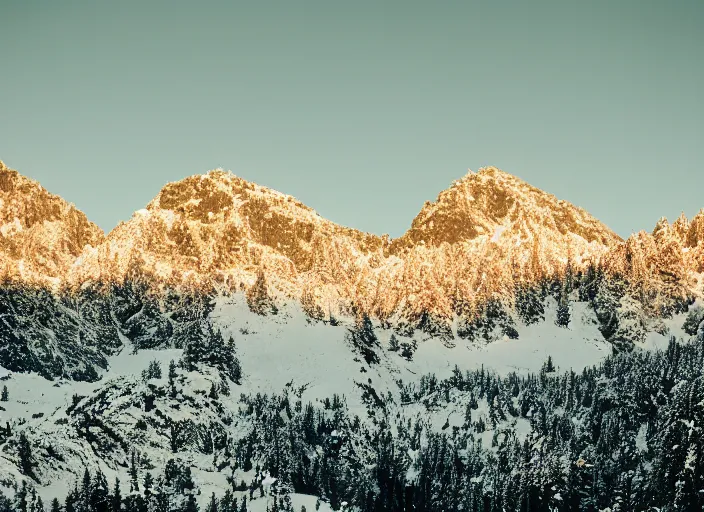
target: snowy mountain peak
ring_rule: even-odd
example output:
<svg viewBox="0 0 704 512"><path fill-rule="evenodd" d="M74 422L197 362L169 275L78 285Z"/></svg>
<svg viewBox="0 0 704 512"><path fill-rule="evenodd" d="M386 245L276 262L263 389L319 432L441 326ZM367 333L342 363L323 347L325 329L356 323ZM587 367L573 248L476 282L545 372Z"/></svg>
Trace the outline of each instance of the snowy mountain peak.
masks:
<svg viewBox="0 0 704 512"><path fill-rule="evenodd" d="M65 280L68 270L87 246L96 246L105 238L102 230L88 220L83 213L60 197L49 193L37 182L23 176L0 161L0 278L27 283L57 286Z"/></svg>
<svg viewBox="0 0 704 512"><path fill-rule="evenodd" d="M583 210L530 185L516 177L493 167L486 167L475 173L469 173L440 194L434 203L426 203L412 224L411 228L395 245L408 246L420 243L436 246L446 243L452 244L472 240L483 235L491 236L499 225L518 237L529 239L548 234L549 243L572 244L578 237L583 246L592 242L602 246L611 246L620 242L620 238L603 224Z"/></svg>
<svg viewBox="0 0 704 512"><path fill-rule="evenodd" d="M132 271L157 283L208 285L213 282L236 288L252 285L260 270L265 273L270 284L289 296L300 297L306 281L314 278L323 282L333 282L343 263L348 264L375 251L380 256L385 242L382 238L337 225L325 219L293 197L250 182L222 170L216 170L203 175L196 175L166 185L146 208L112 231L101 246L85 253L71 275L72 284L79 285L87 280L123 281Z"/></svg>

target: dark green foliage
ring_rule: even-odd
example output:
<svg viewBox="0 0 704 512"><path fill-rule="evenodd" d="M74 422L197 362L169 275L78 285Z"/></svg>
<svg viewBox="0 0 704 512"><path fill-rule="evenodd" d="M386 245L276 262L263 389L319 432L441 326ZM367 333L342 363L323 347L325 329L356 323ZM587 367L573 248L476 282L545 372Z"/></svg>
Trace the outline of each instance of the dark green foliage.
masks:
<svg viewBox="0 0 704 512"><path fill-rule="evenodd" d="M704 319L704 308L700 307L693 307L689 312L683 326L684 331L691 336L693 336L697 334L701 324Z"/></svg>
<svg viewBox="0 0 704 512"><path fill-rule="evenodd" d="M538 287L519 286L516 291L516 311L523 322L527 325L531 325L539 322L545 320L544 299L542 295L542 289Z"/></svg>
<svg viewBox="0 0 704 512"><path fill-rule="evenodd" d="M277 310L272 298L269 295L265 277L263 272L259 271L255 282L252 287L248 290L246 295L248 304L251 311L259 315L276 314Z"/></svg>
<svg viewBox="0 0 704 512"><path fill-rule="evenodd" d="M214 331L210 322L204 322L198 325L194 324L184 347L184 352L180 364L188 371L196 370L198 364L204 364L220 370L221 374L237 384L241 383L242 373L240 362L236 355L236 347L232 338L225 342L220 331ZM171 379L171 369L169 373Z"/></svg>
<svg viewBox="0 0 704 512"><path fill-rule="evenodd" d="M398 340L398 338L392 333L390 337L388 350L391 351L397 352L399 350L400 346Z"/></svg>
<svg viewBox="0 0 704 512"><path fill-rule="evenodd" d="M558 302L556 314L556 325L563 327L568 327L570 320L570 313L569 302L566 297L561 297Z"/></svg>
<svg viewBox="0 0 704 512"><path fill-rule="evenodd" d="M404 386L405 402L423 403L427 408L444 407L454 392L466 398L465 426L439 434L426 431L420 423L400 423L392 435L383 419L370 429L347 419L344 407L332 417L334 398L323 415L311 406L293 408L288 424L281 421L279 411L287 410L288 397L258 397L246 399L255 428L235 451L237 458L251 458L253 453L272 474L289 481L295 491L323 495L334 509L344 500L364 510L601 510L619 503L624 510L644 510L655 506L664 511L699 510L704 506L704 460L704 437L692 433L704 420L704 379L701 375L701 363L704 358L704 340L686 346L673 341L666 352L624 354L608 357L600 367L559 374L549 357L539 375L500 377L484 370L464 373L457 367L448 380L440 381L433 375L422 377L418 386ZM530 432L521 440L509 424L518 417L530 422ZM475 435L491 428L493 452L476 443ZM382 399L367 402L377 414L387 410L388 404ZM472 418L480 399L486 403L488 414ZM323 451L323 458L310 461L311 446ZM410 449L419 450L415 463L402 456ZM412 465L417 476L409 481L405 476ZM368 440L354 448L350 441L354 438ZM372 473L361 469L372 460Z"/></svg>
<svg viewBox="0 0 704 512"><path fill-rule="evenodd" d="M460 316L457 332L459 337L476 342L484 342L489 343L505 336L510 339L518 339L518 334L514 321L504 305L498 299L491 299L480 305L478 310L470 317Z"/></svg>
<svg viewBox="0 0 704 512"><path fill-rule="evenodd" d="M18 448L18 452L20 469L25 476L34 477L33 469L34 467L34 462L30 443L24 432L21 432L19 437Z"/></svg>
<svg viewBox="0 0 704 512"><path fill-rule="evenodd" d="M370 317L365 313L363 315L357 330L357 335L362 343L368 346L373 346L378 340L373 327Z"/></svg>
<svg viewBox="0 0 704 512"><path fill-rule="evenodd" d="M599 271L590 286L590 295L594 295L590 302L600 324L599 328L605 339L611 340L614 335L617 331L619 326L618 312L620 305L621 298L625 295L625 284L622 280L616 279L608 279Z"/></svg>
<svg viewBox="0 0 704 512"><path fill-rule="evenodd" d="M422 332L435 338L447 341L454 338L451 327L445 319L435 317L426 311L423 311L420 316L416 328Z"/></svg>
<svg viewBox="0 0 704 512"><path fill-rule="evenodd" d="M159 362L153 359L149 364L147 369L142 372L142 379L146 381L150 379L160 379L162 376L162 372L161 367Z"/></svg>
<svg viewBox="0 0 704 512"><path fill-rule="evenodd" d="M74 295L55 294L46 289L4 283L0 288L0 361L0 366L14 372L34 372L50 380L60 377L81 381L94 381L98 379L98 369L107 369L107 356L115 353L121 344L110 314L110 304L107 296L97 294L87 288Z"/></svg>
<svg viewBox="0 0 704 512"><path fill-rule="evenodd" d="M412 360L414 352L416 348L416 342L402 342L401 345L401 356L410 361Z"/></svg>
<svg viewBox="0 0 704 512"><path fill-rule="evenodd" d="M358 322L354 329L348 329L347 338L352 345L362 356L368 364L375 364L379 363L379 357L375 350L379 348L379 343L369 316L365 313Z"/></svg>

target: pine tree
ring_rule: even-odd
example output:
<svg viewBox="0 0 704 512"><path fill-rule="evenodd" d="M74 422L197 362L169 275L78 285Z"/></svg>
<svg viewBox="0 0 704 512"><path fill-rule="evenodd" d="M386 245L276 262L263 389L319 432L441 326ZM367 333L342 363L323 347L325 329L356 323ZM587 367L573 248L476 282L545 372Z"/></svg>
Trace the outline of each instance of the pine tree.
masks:
<svg viewBox="0 0 704 512"><path fill-rule="evenodd" d="M227 489L225 493L222 498L218 501L219 512L238 512L237 507L237 501L230 489Z"/></svg>
<svg viewBox="0 0 704 512"><path fill-rule="evenodd" d="M61 512L61 506L59 500L55 497L54 497L51 502L50 508L50 512Z"/></svg>
<svg viewBox="0 0 704 512"><path fill-rule="evenodd" d="M567 327L570 322L570 314L569 303L566 297L561 297L558 303L557 309L557 313L556 324L561 327Z"/></svg>
<svg viewBox="0 0 704 512"><path fill-rule="evenodd" d="M26 480L22 480L21 486L17 491L15 495L14 506L14 510L17 512L28 512L27 500L28 496L28 488Z"/></svg>
<svg viewBox="0 0 704 512"><path fill-rule="evenodd" d="M154 485L154 482L153 477L151 473L147 471L145 474L143 481L143 485L144 491L145 496L148 496L152 494L152 489Z"/></svg>
<svg viewBox="0 0 704 512"><path fill-rule="evenodd" d="M192 494L188 494L186 498L186 501L183 510L183 512L198 512L199 508L194 495Z"/></svg>
<svg viewBox="0 0 704 512"><path fill-rule="evenodd" d="M175 383L176 375L176 364L174 360L171 360L169 364L168 377L169 398L175 398L177 393Z"/></svg>
<svg viewBox="0 0 704 512"><path fill-rule="evenodd" d="M136 453L133 449L131 456L131 461L129 473L130 473L130 492L139 492L138 469L136 459Z"/></svg>
<svg viewBox="0 0 704 512"><path fill-rule="evenodd" d="M149 364L147 369L143 373L143 380L156 379L160 379L162 376L162 372L161 367L159 362L153 359Z"/></svg>
<svg viewBox="0 0 704 512"><path fill-rule="evenodd" d="M397 337L392 333L390 337L389 344L389 351L393 351L396 352L399 350L400 346Z"/></svg>
<svg viewBox="0 0 704 512"><path fill-rule="evenodd" d="M555 372L555 368L552 357L549 355L547 359L542 368L542 373L550 373Z"/></svg>
<svg viewBox="0 0 704 512"><path fill-rule="evenodd" d="M233 382L237 384L241 384L242 374L241 365L239 360L236 356L233 361L231 377Z"/></svg>
<svg viewBox="0 0 704 512"><path fill-rule="evenodd" d="M534 288L526 286L520 286L516 292L516 308L519 315L523 322L527 325L531 325L544 320L544 306L542 298L539 291Z"/></svg>
<svg viewBox="0 0 704 512"><path fill-rule="evenodd" d="M89 503L91 512L108 512L111 510L110 495L107 480L104 474L99 470L95 475L93 479L89 500Z"/></svg>
<svg viewBox="0 0 704 512"><path fill-rule="evenodd" d="M246 296L249 307L251 311L259 315L265 315L274 312L273 301L269 296L265 277L263 271L259 270L257 275L257 279L251 288L247 291Z"/></svg>
<svg viewBox="0 0 704 512"><path fill-rule="evenodd" d="M401 345L401 356L410 361L412 360L414 351L414 348L412 344L407 342L402 342Z"/></svg>
<svg viewBox="0 0 704 512"><path fill-rule="evenodd" d="M374 345L377 341L377 337L374 331L373 325L369 316L365 313L364 313L361 320L360 325L358 329L358 335L360 339L365 345L370 346Z"/></svg>
<svg viewBox="0 0 704 512"><path fill-rule="evenodd" d="M36 493L36 488L32 488L30 510L30 512L46 512L44 506L42 498Z"/></svg>
<svg viewBox="0 0 704 512"><path fill-rule="evenodd" d="M8 389L6 385L3 385L2 391L0 395L0 401L5 402L7 402L9 399L9 394Z"/></svg>
<svg viewBox="0 0 704 512"><path fill-rule="evenodd" d="M205 342L203 328L200 321L196 321L187 327L186 332L186 338L184 342L183 351L181 362L182 367L187 371L195 371L198 363L203 362L206 358L206 352L208 343Z"/></svg>
<svg viewBox="0 0 704 512"><path fill-rule="evenodd" d="M30 442L23 431L21 432L19 438L18 454L20 459L20 466L21 472L25 475L34 478L33 469L34 465Z"/></svg>
<svg viewBox="0 0 704 512"><path fill-rule="evenodd" d="M218 503L215 496L215 493L212 493L211 496L209 503L207 507L206 512L218 512Z"/></svg>
<svg viewBox="0 0 704 512"><path fill-rule="evenodd" d="M122 509L122 500L120 488L120 482L117 477L115 480L111 503L112 512L120 512Z"/></svg>

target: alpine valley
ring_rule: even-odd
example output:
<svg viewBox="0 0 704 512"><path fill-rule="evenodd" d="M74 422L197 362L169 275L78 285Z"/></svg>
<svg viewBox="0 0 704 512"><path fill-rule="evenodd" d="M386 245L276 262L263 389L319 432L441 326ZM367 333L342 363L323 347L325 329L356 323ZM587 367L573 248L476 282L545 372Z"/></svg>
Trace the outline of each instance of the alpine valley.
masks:
<svg viewBox="0 0 704 512"><path fill-rule="evenodd" d="M624 240L587 212L492 166L468 173L423 207L403 237L393 239L339 226L293 198L218 170L166 185L152 201L107 235L72 205L0 163L0 512L328 511L704 511L704 210L691 219L660 220L651 233L639 232Z"/></svg>

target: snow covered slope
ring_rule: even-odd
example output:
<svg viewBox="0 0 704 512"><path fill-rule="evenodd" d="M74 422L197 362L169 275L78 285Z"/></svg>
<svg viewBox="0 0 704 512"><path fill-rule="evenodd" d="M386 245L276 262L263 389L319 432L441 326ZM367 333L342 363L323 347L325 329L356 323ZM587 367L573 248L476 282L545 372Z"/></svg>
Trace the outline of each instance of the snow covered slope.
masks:
<svg viewBox="0 0 704 512"><path fill-rule="evenodd" d="M233 469L224 451L216 448L217 439L242 440L251 432L252 424L242 412L246 406L241 397L286 393L324 409L337 394L350 415L360 417L363 424L373 425L370 413L389 403L402 404L402 388L417 385L430 374L449 380L458 367L462 372L484 368L505 376L515 372L520 375L537 374L551 355L557 370L581 371L586 367L599 364L612 348L602 337L593 311L583 303L572 303L572 320L569 330L556 325L556 304L549 298L544 322L527 326L517 320L518 337L486 344L461 339L451 345L417 331L407 338L377 323L372 331L376 339L367 346L360 346L360 327L353 318L341 318L338 326L309 318L297 303L283 306L276 315L265 316L252 313L245 295L216 295L208 319L225 339L233 338L243 374L239 385L209 365L200 364L191 371L178 367L172 394L168 372L169 362L183 360L183 348L136 349L129 338L120 333L123 350L108 358L109 366L98 382L49 381L37 375L3 371L2 384L7 386L9 399L0 411L0 424L7 422L12 433L0 446L0 483L25 480L19 468L18 437L23 432L30 440L36 462L34 474L41 495L64 499L71 487L66 482L80 482L85 470L102 472L111 482L117 476L129 493L131 453L138 452L143 468L162 468L172 457L191 467L194 481L204 490L199 499L204 507L212 491L221 496L231 485L227 478L249 481L257 476L252 470ZM424 417L438 433L463 422L464 400L454 405L430 411L410 404L403 413L418 418ZM646 348L666 347L669 335L686 336L681 330L685 315L670 319L668 335L650 335ZM143 374L155 360L161 368L161 377L144 378ZM409 346L410 358L400 347L392 351L392 335L400 346ZM495 430L488 429L482 435L488 445ZM368 362L365 347L377 356ZM479 414L489 406L480 404Z"/></svg>

